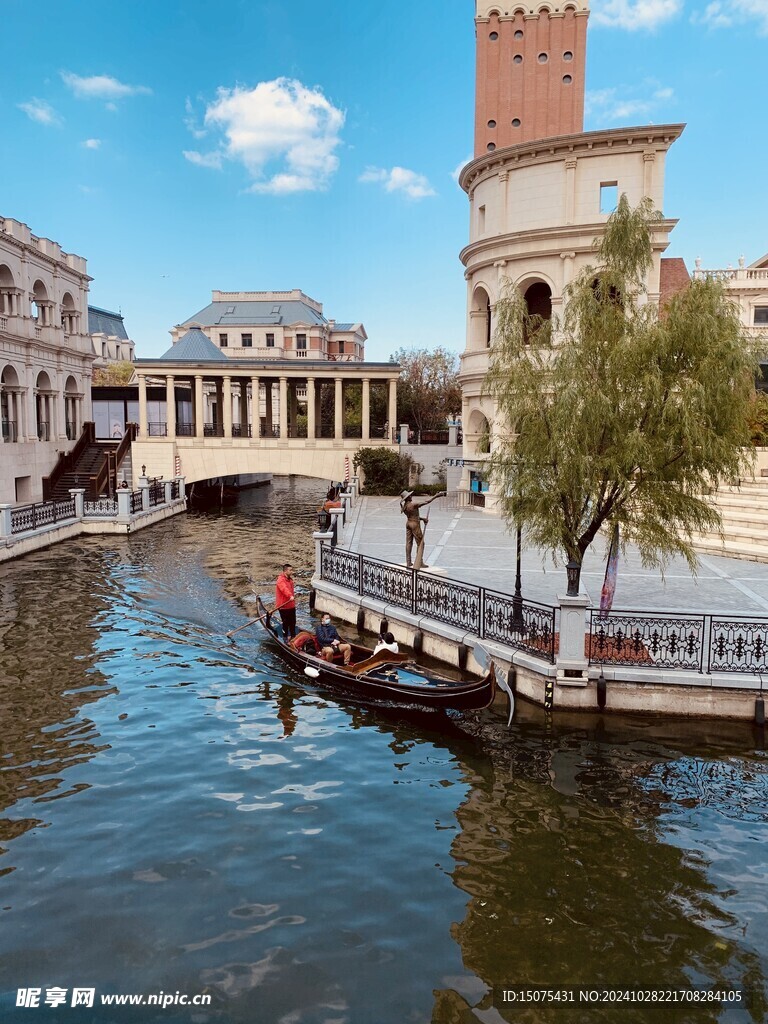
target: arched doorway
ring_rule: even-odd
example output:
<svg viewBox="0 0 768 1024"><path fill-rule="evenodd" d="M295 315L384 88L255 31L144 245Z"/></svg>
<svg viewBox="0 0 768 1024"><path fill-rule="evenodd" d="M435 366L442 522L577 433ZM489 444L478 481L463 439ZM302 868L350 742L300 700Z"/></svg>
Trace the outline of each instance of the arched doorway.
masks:
<svg viewBox="0 0 768 1024"><path fill-rule="evenodd" d="M35 410L38 441L49 441L55 433L55 426L53 418L55 413L54 393L49 376L45 371L41 371L37 376L35 391Z"/></svg>
<svg viewBox="0 0 768 1024"><path fill-rule="evenodd" d="M489 294L483 286L478 286L473 293L470 315L470 329L469 348L473 351L480 351L490 348L492 340L491 318L491 306Z"/></svg>
<svg viewBox="0 0 768 1024"><path fill-rule="evenodd" d="M0 376L0 411L2 423L2 432L3 442L18 442L22 404L21 397L22 393L17 372L13 366L9 364L4 367Z"/></svg>

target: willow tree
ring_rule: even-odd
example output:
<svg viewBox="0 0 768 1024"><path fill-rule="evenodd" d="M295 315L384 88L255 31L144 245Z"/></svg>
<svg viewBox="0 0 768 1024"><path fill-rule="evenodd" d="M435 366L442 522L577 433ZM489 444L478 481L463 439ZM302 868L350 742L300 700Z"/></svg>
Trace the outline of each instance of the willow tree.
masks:
<svg viewBox="0 0 768 1024"><path fill-rule="evenodd" d="M584 555L602 527L619 527L623 545L634 541L646 566L662 566L674 553L684 556L695 573L697 562L691 535L721 528L720 515L704 494L741 474L749 445L748 410L754 389L756 360L742 332L737 309L727 300L722 285L712 280L694 280L661 310L647 299L645 281L652 262L652 230L660 215L647 199L636 209L622 196L601 240L595 242L596 264L585 268L565 291L565 313L559 326L529 315L518 292L509 286L496 307L497 324L485 388L496 400L502 434L491 457L491 472L506 520L525 526L532 542L581 566Z"/></svg>

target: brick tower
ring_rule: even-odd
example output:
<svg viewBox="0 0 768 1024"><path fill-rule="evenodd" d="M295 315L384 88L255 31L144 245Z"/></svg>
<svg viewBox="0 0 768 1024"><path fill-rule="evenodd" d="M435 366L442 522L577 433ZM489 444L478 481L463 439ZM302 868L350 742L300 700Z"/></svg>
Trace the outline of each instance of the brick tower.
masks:
<svg viewBox="0 0 768 1024"><path fill-rule="evenodd" d="M550 3L516 4L509 0L476 0L476 78L475 157L511 145L583 131L587 21L589 13L588 0L554 0Z"/></svg>

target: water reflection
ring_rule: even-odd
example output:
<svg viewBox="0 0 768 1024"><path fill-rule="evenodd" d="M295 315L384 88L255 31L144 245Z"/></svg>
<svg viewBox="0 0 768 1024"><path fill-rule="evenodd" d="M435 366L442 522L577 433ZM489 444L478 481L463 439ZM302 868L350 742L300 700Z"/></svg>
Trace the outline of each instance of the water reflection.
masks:
<svg viewBox="0 0 768 1024"><path fill-rule="evenodd" d="M763 983L768 945L768 901L759 850L766 837L765 755L742 727L546 716L521 704L511 734L492 716L403 720L395 713L348 704L291 671L252 628L230 644L224 634L246 620L252 589L269 594L281 563L310 566L315 504L326 482L286 480L222 513L188 515L127 538L72 543L2 568L1 699L12 713L4 724L0 790L6 815L0 833L10 871L0 881L0 1014L14 1024L30 1016L13 1005L17 986L94 984L100 992L209 992L214 1002L195 1022L307 1024L575 1019L541 1010L517 1015L492 1007L492 989L511 983ZM119 1021L191 1020L187 1014L124 1009ZM665 1020L605 1011L576 1019ZM674 1020L715 1020L709 1007ZM114 1023L94 1009L88 1024Z"/></svg>

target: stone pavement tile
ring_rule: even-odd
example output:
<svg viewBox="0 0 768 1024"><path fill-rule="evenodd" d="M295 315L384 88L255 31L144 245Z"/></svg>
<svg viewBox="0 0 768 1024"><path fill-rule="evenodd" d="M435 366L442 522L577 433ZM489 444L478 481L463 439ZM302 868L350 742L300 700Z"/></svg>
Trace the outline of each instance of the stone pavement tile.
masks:
<svg viewBox="0 0 768 1024"><path fill-rule="evenodd" d="M644 567L637 549L631 547L620 559L614 607L618 609L737 615L768 617L768 565L706 554L701 556L698 575L693 577L684 558L671 558L662 577L659 569ZM515 590L515 535L499 517L474 509L445 509L432 505L426 536L426 562L441 576L510 594ZM405 524L396 498L365 498L352 537L344 546L394 564L404 564ZM566 590L564 559L553 561L551 556L530 547L523 536L521 567L523 594L526 599L551 604ZM587 553L582 571L582 587L594 605L599 604L608 545L600 538Z"/></svg>

